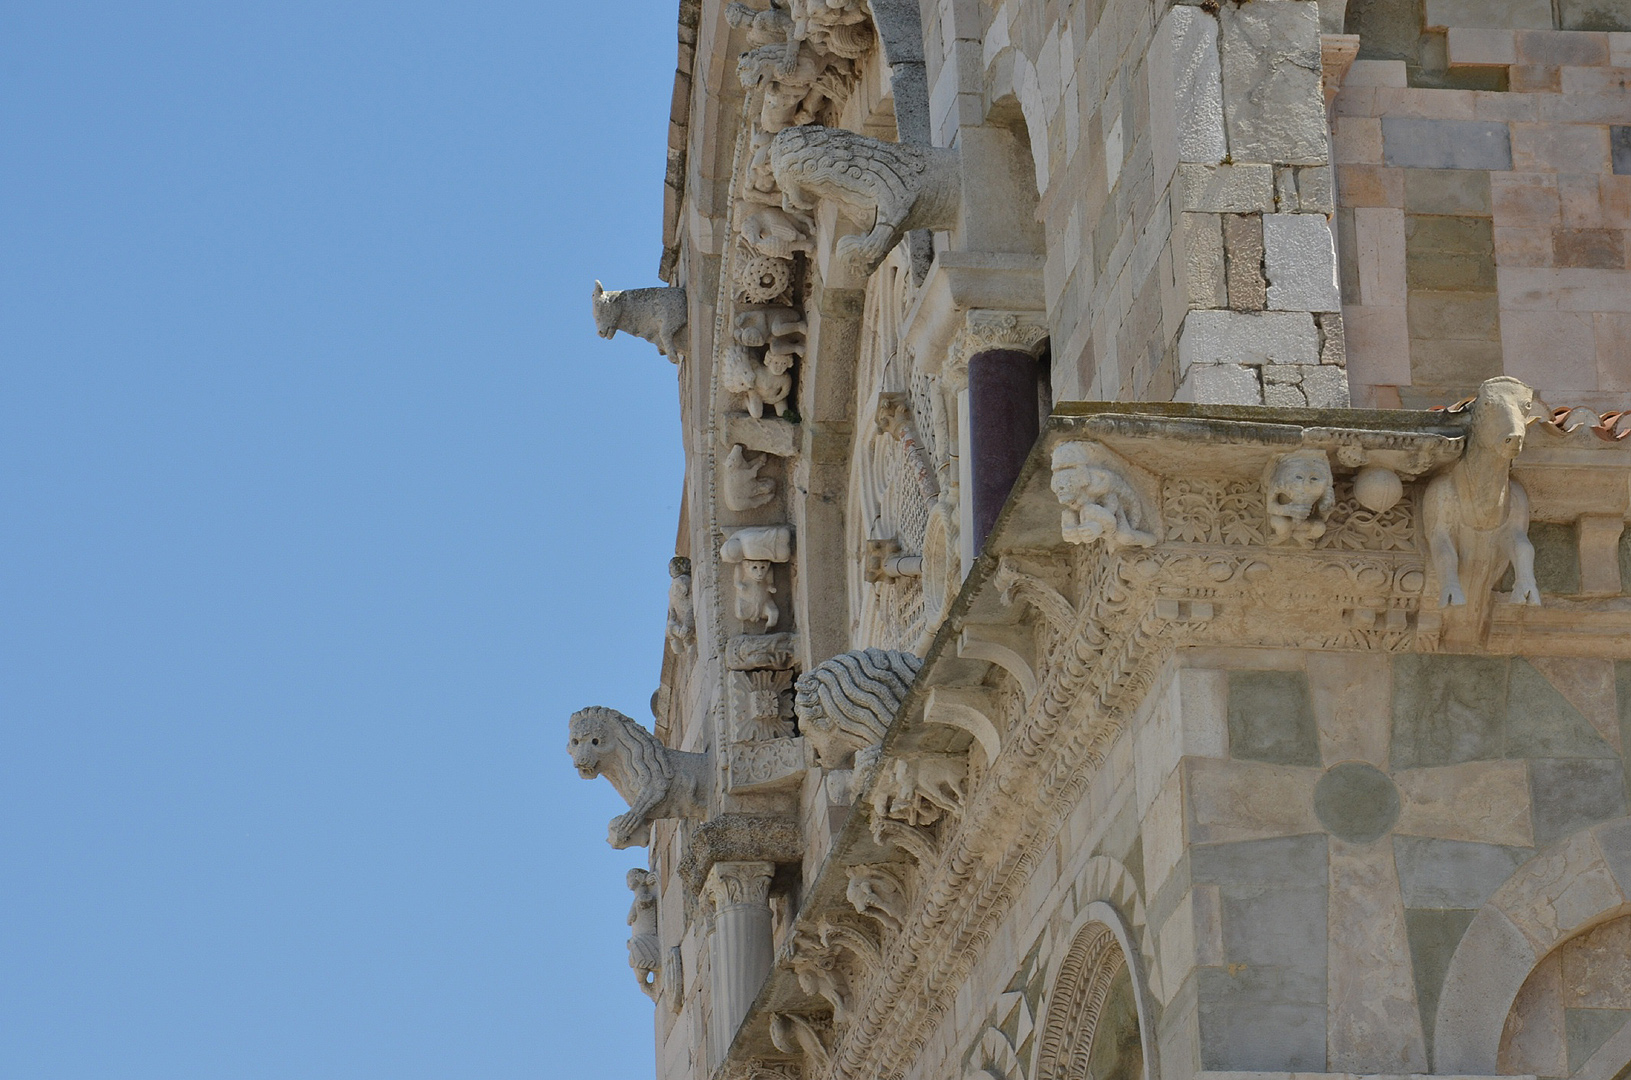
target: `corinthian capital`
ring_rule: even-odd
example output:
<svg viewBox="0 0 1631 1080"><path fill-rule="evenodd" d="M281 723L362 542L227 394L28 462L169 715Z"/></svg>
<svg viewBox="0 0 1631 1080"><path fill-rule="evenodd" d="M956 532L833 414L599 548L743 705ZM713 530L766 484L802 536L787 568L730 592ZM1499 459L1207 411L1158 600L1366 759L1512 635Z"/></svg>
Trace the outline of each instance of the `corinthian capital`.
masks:
<svg viewBox="0 0 1631 1080"><path fill-rule="evenodd" d="M774 864L767 861L742 861L738 862L718 862L713 865L703 886L703 895L716 913L730 907L742 905L767 905L771 880L774 872Z"/></svg>

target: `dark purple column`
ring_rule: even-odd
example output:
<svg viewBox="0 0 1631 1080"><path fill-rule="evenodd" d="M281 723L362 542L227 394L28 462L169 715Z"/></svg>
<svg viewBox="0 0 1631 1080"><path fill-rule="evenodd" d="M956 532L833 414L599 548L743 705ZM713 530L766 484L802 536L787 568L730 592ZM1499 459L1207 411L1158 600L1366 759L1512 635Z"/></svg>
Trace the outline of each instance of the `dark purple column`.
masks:
<svg viewBox="0 0 1631 1080"><path fill-rule="evenodd" d="M969 359L969 442L974 550L981 550L1039 434L1038 382L1040 369L1037 360L1027 352L1000 349L977 353Z"/></svg>

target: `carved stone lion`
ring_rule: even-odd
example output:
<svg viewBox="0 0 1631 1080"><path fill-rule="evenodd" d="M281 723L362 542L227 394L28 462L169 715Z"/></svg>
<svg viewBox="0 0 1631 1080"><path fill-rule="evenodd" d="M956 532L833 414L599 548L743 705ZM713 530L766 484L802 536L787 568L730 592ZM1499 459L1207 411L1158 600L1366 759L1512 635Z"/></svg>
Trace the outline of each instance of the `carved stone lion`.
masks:
<svg viewBox="0 0 1631 1080"><path fill-rule="evenodd" d="M836 655L802 675L795 684L795 707L800 733L809 739L823 768L839 768L854 752L880 743L923 663L920 657L901 651L870 648Z"/></svg>
<svg viewBox="0 0 1631 1080"><path fill-rule="evenodd" d="M620 711L594 705L574 713L569 720L569 752L580 776L589 780L604 775L630 806L629 812L611 820L607 841L617 849L649 845L651 821L664 818L706 819L709 786L708 755L674 750L661 744L651 733Z"/></svg>
<svg viewBox="0 0 1631 1080"><path fill-rule="evenodd" d="M870 229L866 235L840 238L836 251L841 262L860 276L870 275L910 229L947 229L957 222L960 196L959 159L956 150L885 142L839 128L808 125L787 128L776 135L769 148L770 169L782 191L784 209L794 212L814 210L821 201L836 203L846 216Z"/></svg>

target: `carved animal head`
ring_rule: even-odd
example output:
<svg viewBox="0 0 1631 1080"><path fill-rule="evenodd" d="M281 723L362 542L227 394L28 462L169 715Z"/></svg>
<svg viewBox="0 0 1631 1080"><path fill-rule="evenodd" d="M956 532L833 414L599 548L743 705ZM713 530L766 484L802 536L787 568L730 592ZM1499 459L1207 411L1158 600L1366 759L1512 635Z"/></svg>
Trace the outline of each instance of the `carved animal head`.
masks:
<svg viewBox="0 0 1631 1080"><path fill-rule="evenodd" d="M1327 455L1321 450L1305 449L1285 454L1272 463L1266 482L1267 511L1271 518L1283 518L1305 522L1312 514L1322 519L1334 505L1333 479Z"/></svg>
<svg viewBox="0 0 1631 1080"><path fill-rule="evenodd" d="M672 775L665 749L650 732L619 711L602 706L590 706L571 715L569 722L569 752L579 776L586 779L597 778L614 759L620 759L625 769L641 787Z"/></svg>
<svg viewBox="0 0 1631 1080"><path fill-rule="evenodd" d="M593 316L598 334L603 338L612 339L619 328L621 291L605 291L601 283L598 279L595 283L592 299Z"/></svg>
<svg viewBox="0 0 1631 1080"><path fill-rule="evenodd" d="M1509 461L1515 458L1523 448L1526 425L1534 413L1534 391L1516 378L1500 376L1485 381L1480 387L1473 405L1469 451L1492 452Z"/></svg>
<svg viewBox="0 0 1631 1080"><path fill-rule="evenodd" d="M855 750L880 742L923 663L921 658L907 652L870 648L833 656L799 678L795 685L795 709L801 733L809 737L824 768L833 768Z"/></svg>
<svg viewBox="0 0 1631 1080"><path fill-rule="evenodd" d="M1049 486L1063 505L1079 510L1086 504L1096 502L1109 493L1114 485L1114 475L1105 467L1106 461L1102 448L1096 444L1084 442L1065 442L1056 447L1052 456L1052 477Z"/></svg>

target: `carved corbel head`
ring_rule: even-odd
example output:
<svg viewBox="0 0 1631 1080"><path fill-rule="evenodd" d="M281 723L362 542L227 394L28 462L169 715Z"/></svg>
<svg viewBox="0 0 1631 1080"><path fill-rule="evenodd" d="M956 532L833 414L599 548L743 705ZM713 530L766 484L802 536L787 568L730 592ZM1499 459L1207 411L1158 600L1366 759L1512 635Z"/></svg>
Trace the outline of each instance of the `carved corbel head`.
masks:
<svg viewBox="0 0 1631 1080"><path fill-rule="evenodd" d="M1154 517L1129 479L1127 464L1104 445L1089 441L1073 441L1060 444L1053 452L1051 488L1062 505L1061 532L1066 543L1090 544L1102 541L1110 550L1154 545L1158 538L1151 528Z"/></svg>
<svg viewBox="0 0 1631 1080"><path fill-rule="evenodd" d="M1335 503L1334 479L1326 452L1318 449L1302 449L1275 457L1265 467L1263 479L1266 511L1273 544L1292 541L1309 546L1325 532L1327 517Z"/></svg>

